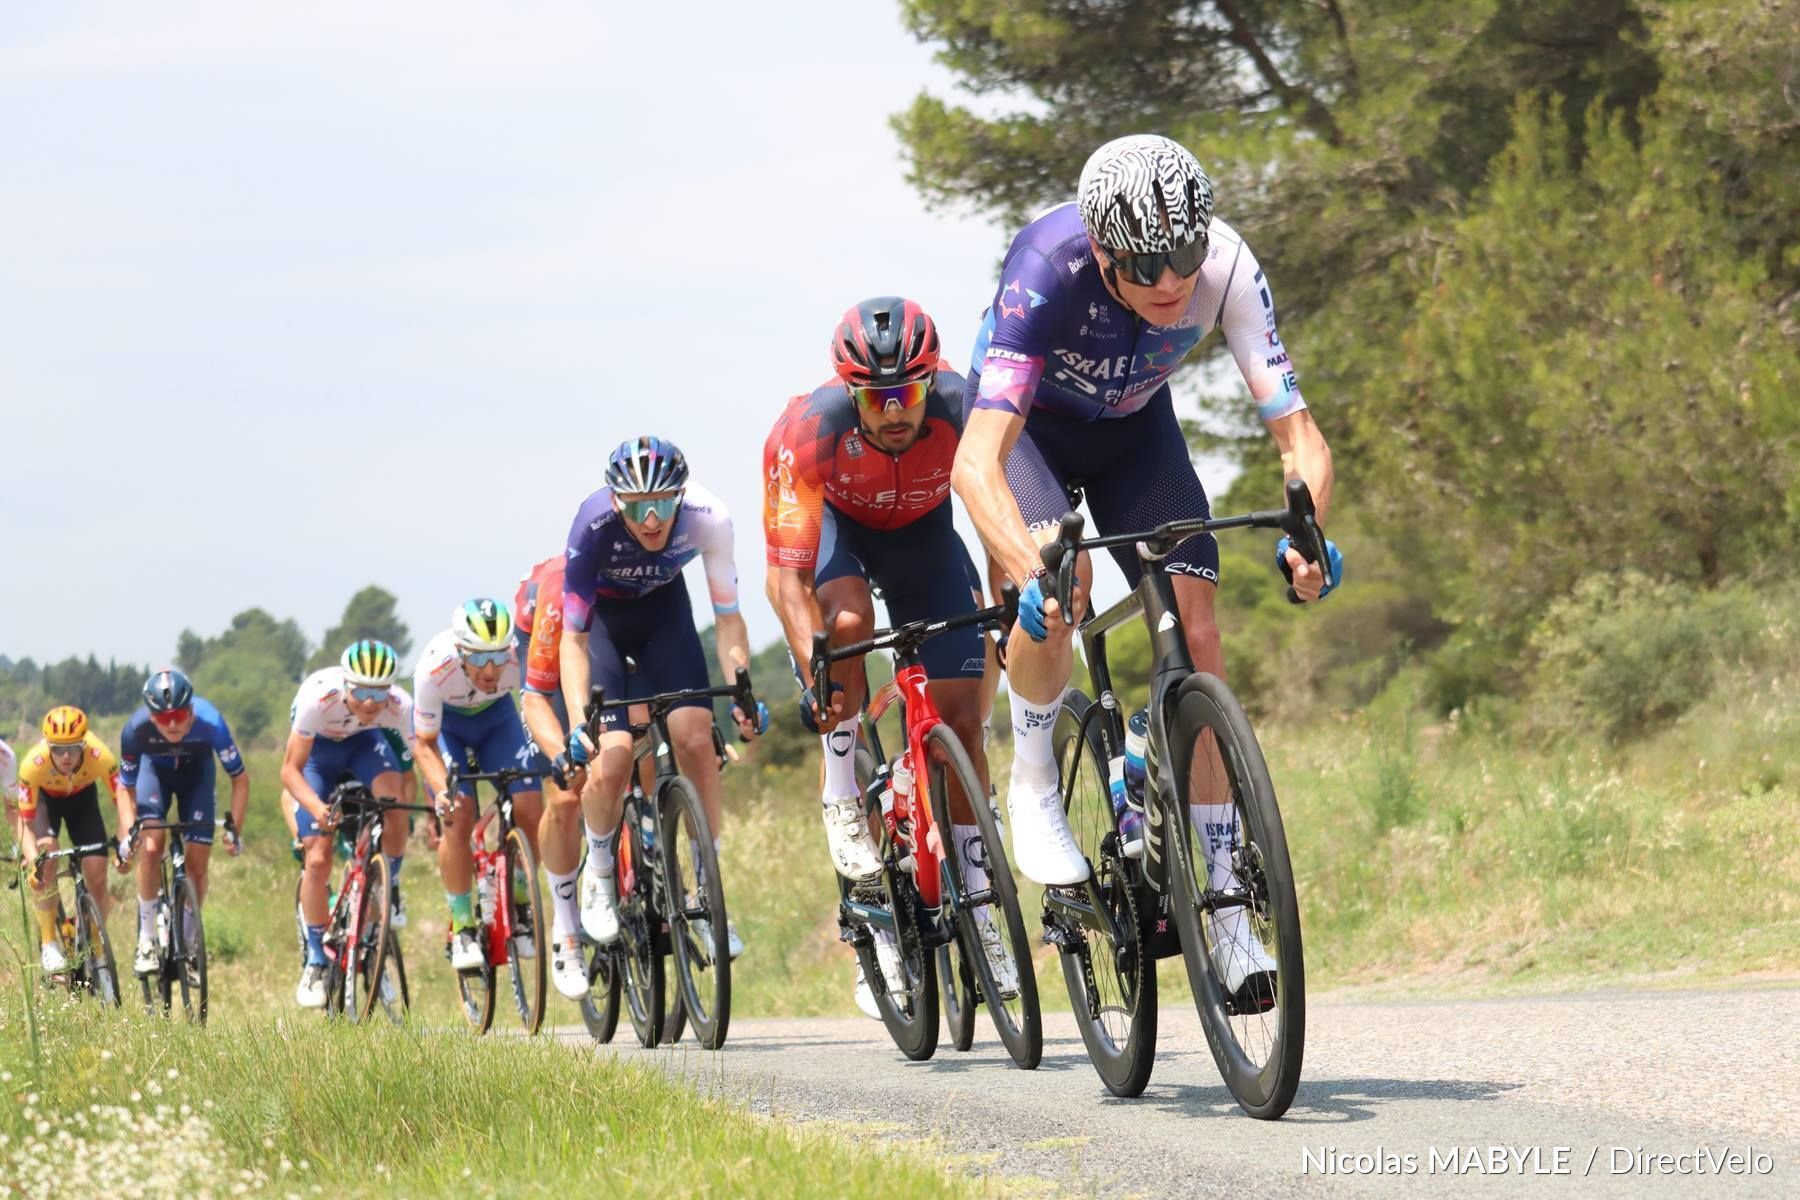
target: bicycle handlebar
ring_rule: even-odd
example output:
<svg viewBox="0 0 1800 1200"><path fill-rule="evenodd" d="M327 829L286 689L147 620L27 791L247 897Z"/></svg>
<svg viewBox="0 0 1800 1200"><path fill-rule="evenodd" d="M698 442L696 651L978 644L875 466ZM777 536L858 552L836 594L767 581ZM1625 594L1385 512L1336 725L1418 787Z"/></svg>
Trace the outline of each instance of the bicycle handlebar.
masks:
<svg viewBox="0 0 1800 1200"><path fill-rule="evenodd" d="M902 653L914 650L925 641L939 634L973 625L998 626L1003 632L1010 628L1017 616L1018 587L1009 581L1002 585L1000 604L956 617L936 620L923 620L877 632L864 641L834 648L830 646L828 630L814 631L809 665L813 676L813 694L819 704L828 706L830 702L830 663L848 658L859 657L874 650L898 647Z"/></svg>
<svg viewBox="0 0 1800 1200"><path fill-rule="evenodd" d="M1077 551L1142 542L1151 557L1165 557L1179 540L1193 534L1235 528L1279 528L1307 563L1318 563L1326 558L1325 540L1310 490L1304 480L1294 479L1286 482L1284 509L1254 511L1241 516L1222 518L1197 518L1168 522L1146 531L1112 535L1083 540L1084 519L1073 511L1063 517L1056 540L1039 548L1042 563L1054 577L1054 594L1066 623L1072 623L1072 596L1075 579L1074 566ZM1291 584L1286 590L1290 603L1302 603Z"/></svg>
<svg viewBox="0 0 1800 1200"><path fill-rule="evenodd" d="M732 684L700 689L688 689L661 693L649 697L607 700L600 685L593 685L584 713L583 725L591 742L598 745L602 713L627 708L636 705L645 705L650 709L653 720L683 700L729 697L740 710L754 720L758 708L749 672L745 667L738 667Z"/></svg>

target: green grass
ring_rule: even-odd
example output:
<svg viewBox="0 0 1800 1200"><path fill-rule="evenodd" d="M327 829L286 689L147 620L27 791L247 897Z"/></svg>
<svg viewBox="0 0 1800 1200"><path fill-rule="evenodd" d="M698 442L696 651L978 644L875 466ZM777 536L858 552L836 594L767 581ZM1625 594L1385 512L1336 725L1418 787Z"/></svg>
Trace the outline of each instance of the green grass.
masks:
<svg viewBox="0 0 1800 1200"><path fill-rule="evenodd" d="M784 1126L722 1101L700 1099L684 1080L544 1040L490 1039L321 1022L316 1016L217 1020L204 1030L58 998L43 1013L45 1062L35 1070L15 987L0 1002L0 1177L23 1195L226 1195L248 1193L385 1196L426 1194L535 1195L586 1184L624 1195L951 1196L984 1194L983 1184L952 1178L938 1165L850 1143L827 1131Z"/></svg>

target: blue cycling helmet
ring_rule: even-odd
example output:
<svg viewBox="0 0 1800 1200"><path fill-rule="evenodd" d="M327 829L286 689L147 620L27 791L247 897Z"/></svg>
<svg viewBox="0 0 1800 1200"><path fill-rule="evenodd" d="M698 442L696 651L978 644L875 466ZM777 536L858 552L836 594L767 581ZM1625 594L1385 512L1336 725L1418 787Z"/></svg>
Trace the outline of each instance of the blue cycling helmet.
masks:
<svg viewBox="0 0 1800 1200"><path fill-rule="evenodd" d="M684 456L671 441L653 436L643 436L622 442L609 456L604 483L616 493L630 495L676 491L685 486L689 472Z"/></svg>
<svg viewBox="0 0 1800 1200"><path fill-rule="evenodd" d="M185 673L173 668L164 668L152 674L143 686L142 695L148 710L153 713L163 713L189 708L193 700L193 688Z"/></svg>

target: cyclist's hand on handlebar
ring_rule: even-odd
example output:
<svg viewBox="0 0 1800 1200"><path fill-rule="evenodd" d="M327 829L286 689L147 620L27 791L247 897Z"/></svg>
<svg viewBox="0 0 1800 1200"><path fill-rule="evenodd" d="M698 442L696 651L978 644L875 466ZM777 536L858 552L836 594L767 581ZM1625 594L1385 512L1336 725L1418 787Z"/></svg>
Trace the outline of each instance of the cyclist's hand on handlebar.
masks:
<svg viewBox="0 0 1800 1200"><path fill-rule="evenodd" d="M798 705L801 722L810 733L821 734L824 727L835 727L840 720L839 711L844 686L834 681L831 685L831 701L829 705L821 707L814 690L815 685L809 685L803 689L798 699Z"/></svg>
<svg viewBox="0 0 1800 1200"><path fill-rule="evenodd" d="M235 858L241 855L243 849L242 840L235 823L228 814L223 821L224 836L227 848L231 856Z"/></svg>
<svg viewBox="0 0 1800 1200"><path fill-rule="evenodd" d="M1278 540L1276 550L1276 563L1302 602L1313 602L1331 594L1343 579L1343 555L1334 542L1326 538L1326 556L1330 569L1330 579L1325 578L1321 563L1307 563L1285 535Z"/></svg>
<svg viewBox="0 0 1800 1200"><path fill-rule="evenodd" d="M745 740L749 740L767 731L769 721L769 712L766 704L758 699L755 705L754 720L736 702L732 706L732 713L741 737Z"/></svg>
<svg viewBox="0 0 1800 1200"><path fill-rule="evenodd" d="M596 747L589 738L585 725L577 725L568 738L566 752L570 763L574 766L584 766L591 761Z"/></svg>
<svg viewBox="0 0 1800 1200"><path fill-rule="evenodd" d="M1044 642L1048 636L1047 613L1056 610L1055 598L1046 596L1044 586L1045 576L1033 575L1026 583L1020 594L1018 608L1018 620L1020 625L1034 642Z"/></svg>
<svg viewBox="0 0 1800 1200"><path fill-rule="evenodd" d="M341 811L335 805L331 806L315 801L314 803L305 805L306 809L312 816L315 823L321 831L328 832L334 831L338 826L341 820Z"/></svg>
<svg viewBox="0 0 1800 1200"><path fill-rule="evenodd" d="M118 838L115 849L115 857L121 871L130 861L133 855L140 822L133 822L130 828Z"/></svg>
<svg viewBox="0 0 1800 1200"><path fill-rule="evenodd" d="M433 814L442 820L450 817L455 806L456 800L456 795L447 789L435 795L433 802Z"/></svg>

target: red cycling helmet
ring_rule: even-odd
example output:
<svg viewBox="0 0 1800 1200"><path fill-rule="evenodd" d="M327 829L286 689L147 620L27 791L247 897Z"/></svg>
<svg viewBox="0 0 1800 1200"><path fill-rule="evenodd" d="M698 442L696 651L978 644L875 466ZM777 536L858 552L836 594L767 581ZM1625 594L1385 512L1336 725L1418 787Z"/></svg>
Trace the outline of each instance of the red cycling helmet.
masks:
<svg viewBox="0 0 1800 1200"><path fill-rule="evenodd" d="M936 372L940 359L940 340L933 321L916 302L896 296L869 298L845 313L832 337L831 350L833 363L838 377L849 387L885 386L910 380Z"/></svg>

